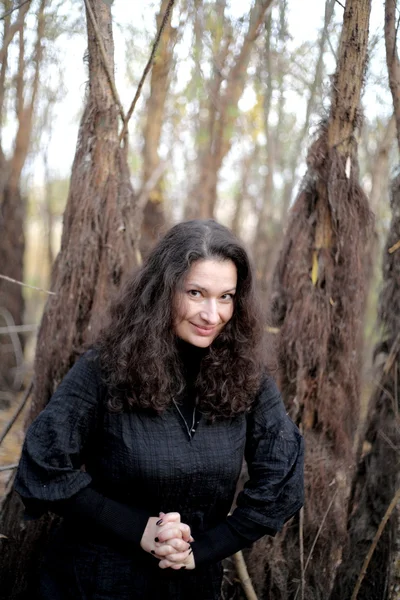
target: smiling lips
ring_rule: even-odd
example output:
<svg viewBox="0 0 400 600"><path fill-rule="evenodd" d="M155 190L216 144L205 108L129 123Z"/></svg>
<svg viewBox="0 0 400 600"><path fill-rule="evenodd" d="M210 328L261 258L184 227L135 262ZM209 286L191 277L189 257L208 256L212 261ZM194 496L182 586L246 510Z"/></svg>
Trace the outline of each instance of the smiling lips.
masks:
<svg viewBox="0 0 400 600"><path fill-rule="evenodd" d="M201 336L205 336L206 337L212 335L215 331L216 330L216 326L209 327L205 326L201 326L191 322L191 324L194 328L197 334Z"/></svg>

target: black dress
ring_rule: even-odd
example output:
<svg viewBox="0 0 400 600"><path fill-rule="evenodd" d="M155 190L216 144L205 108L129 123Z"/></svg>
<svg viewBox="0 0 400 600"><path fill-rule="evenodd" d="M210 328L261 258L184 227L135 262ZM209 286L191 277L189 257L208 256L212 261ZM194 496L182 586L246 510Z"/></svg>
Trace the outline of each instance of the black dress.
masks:
<svg viewBox="0 0 400 600"><path fill-rule="evenodd" d="M90 351L80 358L64 379L47 406L30 427L25 440L15 486L30 512L49 509L64 515L63 524L53 533L42 573L40 598L48 600L183 600L215 600L219 598L222 574L220 561L266 533L273 534L281 529L285 521L298 511L303 502L303 442L298 430L286 414L278 391L272 379L265 377L250 413L210 424L196 411L197 431L189 438L184 416L192 413L189 398L180 413L174 405L158 416L143 410L113 414L106 409L107 390L103 383L96 353ZM148 518L161 512L180 512L182 522L190 524L194 539L193 550L196 566L194 570L160 570L157 559L140 549L140 541ZM248 464L250 478L237 500L237 507L228 518L244 454Z"/></svg>

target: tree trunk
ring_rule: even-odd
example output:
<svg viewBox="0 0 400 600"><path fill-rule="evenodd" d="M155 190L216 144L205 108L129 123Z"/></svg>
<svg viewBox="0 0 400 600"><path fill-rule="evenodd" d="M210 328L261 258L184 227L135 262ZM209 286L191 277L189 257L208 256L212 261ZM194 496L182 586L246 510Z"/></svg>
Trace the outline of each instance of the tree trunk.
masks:
<svg viewBox="0 0 400 600"><path fill-rule="evenodd" d="M16 78L16 112L18 125L12 155L7 161L1 148L0 157L0 273L18 281L23 281L23 261L25 246L24 228L25 216L25 201L20 189L21 174L29 151L33 117L39 85L39 77L43 54L42 44L45 31L45 10L48 0L41 0L37 12L36 39L32 61L34 68L34 73L31 86L27 89L27 61L24 37L24 23L29 4L21 6L15 21L11 26L9 21L10 17L6 17L3 33L3 44L0 54L4 59L0 74L0 118L4 107L6 75L9 45L17 33L19 37L18 71ZM0 325L5 326L11 322L16 325L23 324L24 304L22 287L0 279ZM0 389L7 391L16 390L16 370L18 363L8 339L2 335L0 342Z"/></svg>
<svg viewBox="0 0 400 600"><path fill-rule="evenodd" d="M143 166L143 188L160 166L159 148L165 111L165 105L170 83L170 74L173 61L173 51L178 31L171 26L172 10L169 19L163 33L155 61L152 67L150 93L146 106L146 123L144 131ZM151 191L149 191L147 201L145 205L141 230L140 248L142 256L146 256L155 244L166 225L166 220L163 201L163 189L164 185L161 176ZM168 5L168 0L162 0L160 10L156 19L158 30Z"/></svg>
<svg viewBox="0 0 400 600"><path fill-rule="evenodd" d="M319 139L310 147L307 160L308 171L293 208L272 284L272 313L275 326L280 329L279 338L281 362L280 385L288 411L303 430L306 447L306 498L303 524L295 519L274 542L264 541L252 548L250 562L253 575L263 588L261 593L272 600L302 597L306 600L327 599L329 595L346 536L346 522L352 460L352 442L358 418L360 364L358 357L361 332L361 315L365 302L363 254L371 230L371 216L366 198L358 182L356 147L354 135L366 62L370 0L347 0L346 5L336 74L332 88L332 102L328 124L322 128ZM305 562L322 525L307 571L301 573L299 537L302 533ZM259 560L262 552L269 553L268 565Z"/></svg>
<svg viewBox="0 0 400 600"><path fill-rule="evenodd" d="M129 176L125 148L120 147L118 139L118 110L112 94L91 20L87 17L89 69L89 92L80 127L76 153L73 165L70 190L64 217L64 226L60 251L52 271L52 289L55 294L48 299L39 332L35 362L35 378L30 421L42 410L56 387L73 363L76 356L98 331L110 298L120 284L125 272L134 266L135 215L134 198ZM49 518L44 516L40 522L23 523L20 502L12 491L6 499L0 522L0 532L8 537L1 539L0 586L3 595L10 600L30 598L42 550L50 524ZM110 66L113 73L113 44L110 6L101 0L90 0Z"/></svg>
<svg viewBox="0 0 400 600"><path fill-rule="evenodd" d="M318 57L315 69L315 74L312 79L308 97L305 118L303 126L294 146L291 156L288 169L290 174L288 180L285 184L283 194L282 207L281 211L282 217L281 221L284 227L287 218L288 212L296 180L296 170L298 167L302 149L309 134L311 118L316 107L318 96L321 92L324 72L324 59L325 51L329 36L329 30L333 17L336 0L326 0L325 7L324 23L318 43Z"/></svg>
<svg viewBox="0 0 400 600"><path fill-rule="evenodd" d="M353 480L348 525L349 537L343 561L338 571L331 600L347 600L351 597L364 561L382 519L399 486L399 462L398 449L400 444L398 384L400 373L399 357L400 343L400 266L397 254L400 235L400 177L396 176L392 183L391 197L392 219L383 255L383 287L380 295L378 318L379 329L383 332L382 338L374 350L377 385L371 396L365 431L360 443L358 467ZM396 546L397 515L394 511L381 536L373 554L359 592L359 599L368 600L389 598L393 559ZM385 0L385 29L386 55L396 123L398 145L400 151L400 63L396 48L396 0Z"/></svg>

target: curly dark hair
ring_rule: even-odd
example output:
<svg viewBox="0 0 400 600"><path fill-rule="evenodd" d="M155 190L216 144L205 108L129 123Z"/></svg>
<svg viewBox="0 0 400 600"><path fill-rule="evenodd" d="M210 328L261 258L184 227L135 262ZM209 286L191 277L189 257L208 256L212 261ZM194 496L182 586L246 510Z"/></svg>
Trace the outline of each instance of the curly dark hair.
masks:
<svg viewBox="0 0 400 600"><path fill-rule="evenodd" d="M191 265L196 261L205 259L230 260L236 265L238 277L233 316L208 349L202 358L195 386L199 408L208 419L227 418L248 410L260 385L263 368L262 354L263 322L255 292L253 269L244 246L229 229L212 220L191 220L172 227L151 252L138 272L131 277L110 309L110 321L101 333L96 345L110 393L108 404L110 410L120 411L138 407L163 412L185 389L184 371L173 326L175 293L182 285Z"/></svg>

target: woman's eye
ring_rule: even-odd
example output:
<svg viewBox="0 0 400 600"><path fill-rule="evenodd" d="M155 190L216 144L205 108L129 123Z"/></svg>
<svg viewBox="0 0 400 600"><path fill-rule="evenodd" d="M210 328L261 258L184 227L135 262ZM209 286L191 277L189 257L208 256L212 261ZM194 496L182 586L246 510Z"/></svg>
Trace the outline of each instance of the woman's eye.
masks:
<svg viewBox="0 0 400 600"><path fill-rule="evenodd" d="M230 293L226 293L228 294L224 294L221 298L223 300L233 300L234 296L234 294Z"/></svg>
<svg viewBox="0 0 400 600"><path fill-rule="evenodd" d="M192 298L196 298L200 297L201 293L197 290L189 290L188 292L189 296L194 297Z"/></svg>

